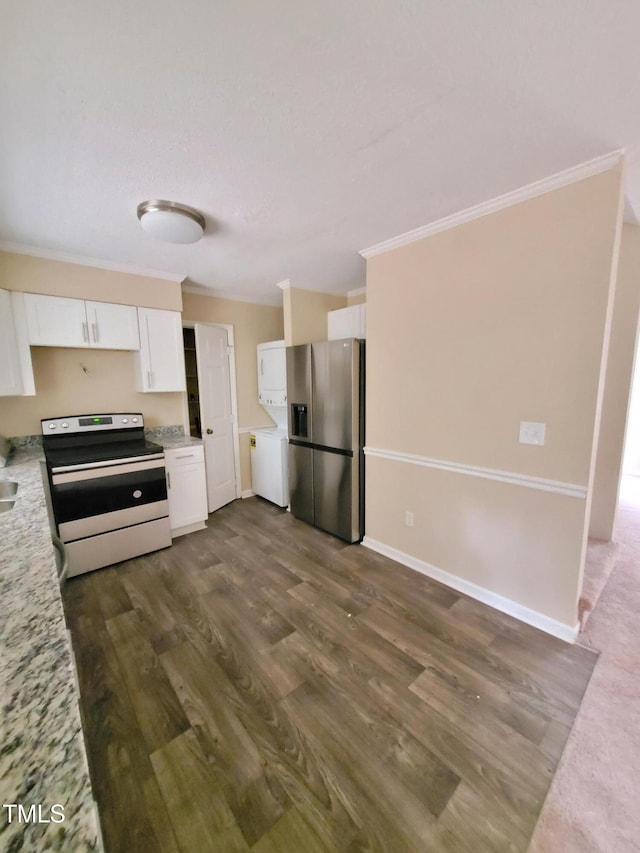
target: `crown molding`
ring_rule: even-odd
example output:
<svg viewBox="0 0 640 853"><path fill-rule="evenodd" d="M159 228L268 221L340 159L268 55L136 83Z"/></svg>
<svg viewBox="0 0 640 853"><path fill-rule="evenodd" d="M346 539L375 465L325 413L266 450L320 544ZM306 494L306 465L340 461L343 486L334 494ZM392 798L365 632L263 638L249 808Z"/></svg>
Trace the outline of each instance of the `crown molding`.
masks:
<svg viewBox="0 0 640 853"><path fill-rule="evenodd" d="M200 285L189 283L183 283L181 289L183 293L187 293L230 301L281 308L281 298L279 295L255 298L245 294L240 296L230 289L214 290Z"/></svg>
<svg viewBox="0 0 640 853"><path fill-rule="evenodd" d="M159 279L179 283L183 282L186 276L182 275L163 272L158 270L145 268L129 264L122 264L89 257L80 256L8 241L0 241L0 251L67 263L135 275Z"/></svg>
<svg viewBox="0 0 640 853"><path fill-rule="evenodd" d="M347 297L355 297L367 294L366 293L366 285L356 289L350 290L347 293Z"/></svg>
<svg viewBox="0 0 640 853"><path fill-rule="evenodd" d="M200 285L183 283L181 288L183 292L212 297L216 297L219 295L210 289Z"/></svg>
<svg viewBox="0 0 640 853"><path fill-rule="evenodd" d="M362 257L367 259L455 227L470 221L558 189L583 179L591 177L614 168L624 156L624 149L619 149L558 173L441 219L374 245L359 252Z"/></svg>

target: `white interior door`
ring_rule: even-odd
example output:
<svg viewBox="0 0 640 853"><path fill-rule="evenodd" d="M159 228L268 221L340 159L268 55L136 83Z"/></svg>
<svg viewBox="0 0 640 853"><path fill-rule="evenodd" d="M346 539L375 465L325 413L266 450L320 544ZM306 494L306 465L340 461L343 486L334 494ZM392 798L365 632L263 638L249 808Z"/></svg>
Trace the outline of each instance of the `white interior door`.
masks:
<svg viewBox="0 0 640 853"><path fill-rule="evenodd" d="M210 513L236 498L236 476L234 456L233 419L231 400L231 388L227 332L224 328L203 324L194 324L195 335L202 433L205 455L207 479L208 509Z"/></svg>

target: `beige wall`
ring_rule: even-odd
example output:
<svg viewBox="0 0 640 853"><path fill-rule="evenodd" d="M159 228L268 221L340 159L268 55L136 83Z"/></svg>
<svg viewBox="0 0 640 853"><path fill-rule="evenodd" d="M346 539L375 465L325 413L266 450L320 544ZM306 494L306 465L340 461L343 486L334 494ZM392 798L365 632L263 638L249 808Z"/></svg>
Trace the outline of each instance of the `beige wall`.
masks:
<svg viewBox="0 0 640 853"><path fill-rule="evenodd" d="M617 247L621 193L620 167L370 259L367 265L367 441L368 447L584 486L589 484L613 260ZM569 626L575 625L587 501L471 476L367 457L367 536ZM545 447L519 445L518 432L521 420L546 422L547 435ZM415 530L404 527L405 508L415 513ZM434 510L443 499L436 538L432 525Z"/></svg>
<svg viewBox="0 0 640 853"><path fill-rule="evenodd" d="M178 393L140 393L135 390L134 375L134 356L132 352L107 351L45 347L31 347L37 396L29 397L0 397L0 434L7 436L40 434L40 419L74 414L116 411L139 411L143 413L146 427L183 424L182 394Z"/></svg>
<svg viewBox="0 0 640 853"><path fill-rule="evenodd" d="M11 290L132 305L178 311L182 309L181 283L133 274L101 269L93 267L0 251L0 287Z"/></svg>
<svg viewBox="0 0 640 853"><path fill-rule="evenodd" d="M347 297L343 296L288 287L283 290L284 316L284 338L287 346L327 340L327 312L333 310L347 306Z"/></svg>
<svg viewBox="0 0 640 853"><path fill-rule="evenodd" d="M16 436L40 433L40 418L82 412L132 409L143 412L147 426L173 425L183 423L181 394L142 394L135 391L133 353L99 350L46 348L32 347L32 353L36 391L36 397L6 397L0 399L0 435ZM0 251L0 287L11 290L161 308L180 311L182 303L180 283Z"/></svg>
<svg viewBox="0 0 640 853"><path fill-rule="evenodd" d="M183 321L213 323L233 325L234 329L239 429L245 429L272 425L271 420L258 402L257 375L257 343L283 339L283 312L280 308L224 299L185 292L183 296ZM240 433L241 476L242 490L251 489L250 454L249 433Z"/></svg>
<svg viewBox="0 0 640 853"><path fill-rule="evenodd" d="M611 336L608 357L602 419L601 419L590 521L590 535L596 538L610 540L613 534L623 453L625 430L632 379L640 303L640 226L624 224L622 233Z"/></svg>

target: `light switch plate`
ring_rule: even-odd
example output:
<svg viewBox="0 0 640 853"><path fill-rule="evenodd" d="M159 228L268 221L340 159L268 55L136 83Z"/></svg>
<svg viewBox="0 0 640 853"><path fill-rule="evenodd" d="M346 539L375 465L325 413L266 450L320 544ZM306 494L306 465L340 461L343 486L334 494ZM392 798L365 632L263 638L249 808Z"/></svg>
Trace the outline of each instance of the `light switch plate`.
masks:
<svg viewBox="0 0 640 853"><path fill-rule="evenodd" d="M519 442L523 444L539 445L540 446L545 444L545 435L546 427L545 423L531 422L520 422Z"/></svg>

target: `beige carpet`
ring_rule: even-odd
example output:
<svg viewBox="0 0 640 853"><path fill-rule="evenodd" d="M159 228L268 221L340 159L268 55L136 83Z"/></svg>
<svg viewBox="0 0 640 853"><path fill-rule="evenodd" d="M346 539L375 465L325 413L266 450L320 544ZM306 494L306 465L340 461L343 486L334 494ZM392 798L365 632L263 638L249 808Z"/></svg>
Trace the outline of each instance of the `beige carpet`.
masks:
<svg viewBox="0 0 640 853"><path fill-rule="evenodd" d="M624 478L614 539L620 545L613 570L579 642L600 650L601 654L530 844L529 853L636 853L640 850L640 478Z"/></svg>

